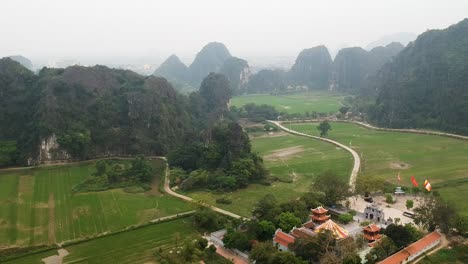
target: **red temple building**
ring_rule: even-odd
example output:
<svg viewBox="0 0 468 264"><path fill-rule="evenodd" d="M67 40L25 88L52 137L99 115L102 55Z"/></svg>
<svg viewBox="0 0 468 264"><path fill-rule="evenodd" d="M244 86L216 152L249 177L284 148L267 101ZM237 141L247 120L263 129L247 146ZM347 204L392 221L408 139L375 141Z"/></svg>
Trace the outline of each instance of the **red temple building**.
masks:
<svg viewBox="0 0 468 264"><path fill-rule="evenodd" d="M311 209L312 215L310 215L312 221L318 224L321 224L329 220L330 219L330 215L328 215L328 210L324 208L321 206L318 207L314 209Z"/></svg>
<svg viewBox="0 0 468 264"><path fill-rule="evenodd" d="M363 236L369 243L377 240L381 238L383 236L379 234L381 228L374 224L371 224L363 228Z"/></svg>

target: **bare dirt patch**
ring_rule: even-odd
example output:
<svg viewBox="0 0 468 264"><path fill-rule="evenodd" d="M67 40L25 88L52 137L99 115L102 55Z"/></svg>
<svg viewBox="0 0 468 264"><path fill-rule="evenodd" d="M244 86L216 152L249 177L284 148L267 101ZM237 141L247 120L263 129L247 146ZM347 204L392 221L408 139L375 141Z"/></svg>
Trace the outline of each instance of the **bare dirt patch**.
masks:
<svg viewBox="0 0 468 264"><path fill-rule="evenodd" d="M58 255L53 255L42 259L42 261L46 264L62 264L63 260L63 258L69 254L69 253L67 250L63 249L59 249L58 251Z"/></svg>
<svg viewBox="0 0 468 264"><path fill-rule="evenodd" d="M302 152L306 150L302 147L304 146L295 146L293 147L285 148L277 150L276 150L265 156L264 157L265 160L282 160L293 157L297 154Z"/></svg>
<svg viewBox="0 0 468 264"><path fill-rule="evenodd" d="M411 168L411 165L408 164L404 162L398 161L393 161L389 163L389 167L393 169L400 170L405 170Z"/></svg>
<svg viewBox="0 0 468 264"><path fill-rule="evenodd" d="M289 134L283 131L279 131L277 132L271 132L265 133L261 135L257 136L253 136L253 138L264 138L279 137L288 135Z"/></svg>
<svg viewBox="0 0 468 264"><path fill-rule="evenodd" d="M49 193L48 206L49 209L48 212L49 219L48 224L48 240L49 244L53 244L56 242L55 229L55 208L54 193Z"/></svg>

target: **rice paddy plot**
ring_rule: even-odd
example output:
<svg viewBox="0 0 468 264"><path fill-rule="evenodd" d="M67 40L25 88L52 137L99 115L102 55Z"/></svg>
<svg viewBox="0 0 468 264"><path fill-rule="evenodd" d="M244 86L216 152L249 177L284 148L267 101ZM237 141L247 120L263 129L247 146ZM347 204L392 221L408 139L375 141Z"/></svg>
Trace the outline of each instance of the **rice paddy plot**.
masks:
<svg viewBox="0 0 468 264"><path fill-rule="evenodd" d="M95 171L94 162L86 162L77 164L8 171L0 171L0 248L33 246L38 245L49 245L59 242L87 237L107 232L113 232L129 226L147 222L152 219L174 214L191 210L193 206L178 199L161 193L156 194L140 193L135 194L125 192L121 189L113 189L99 192L77 193L72 192L72 187L81 182ZM160 160L154 160L152 165L156 167L155 178L161 177L164 173L164 163Z"/></svg>
<svg viewBox="0 0 468 264"><path fill-rule="evenodd" d="M323 91L313 91L309 92L283 95L271 95L263 94L245 95L234 97L232 100L232 106L240 107L248 103L254 103L260 105L264 104L273 106L280 112L285 112L289 114L304 114L307 112L322 112L326 113L331 112L337 112L342 105L343 100L345 96L344 95Z"/></svg>

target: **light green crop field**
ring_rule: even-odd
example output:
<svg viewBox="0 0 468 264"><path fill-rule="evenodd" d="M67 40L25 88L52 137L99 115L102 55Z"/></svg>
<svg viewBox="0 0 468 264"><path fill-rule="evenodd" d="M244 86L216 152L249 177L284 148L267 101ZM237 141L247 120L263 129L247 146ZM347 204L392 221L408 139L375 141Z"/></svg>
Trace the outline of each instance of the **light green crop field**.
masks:
<svg viewBox="0 0 468 264"><path fill-rule="evenodd" d="M213 194L212 192L202 191L191 192L187 194L196 200L200 200L238 214L245 216L251 216L251 212L258 200L267 194L273 194L281 202L285 202L298 197L303 193L307 191L317 175L327 170L333 170L348 181L352 166L352 158L351 154L328 143L303 137L286 134L280 132L280 136L260 137L256 137L251 140L254 151L258 152L264 159L265 165L273 176L283 179L283 181L276 181L271 186L267 186L256 184L251 184L247 188L224 194ZM215 200L222 197L226 197L232 200L233 204L216 204Z"/></svg>
<svg viewBox="0 0 468 264"><path fill-rule="evenodd" d="M273 105L278 111L292 114L296 113L303 114L307 112L337 112L342 105L343 100L345 96L341 94L331 93L324 91L311 91L313 92L308 92L286 95L266 95L262 94L254 95L245 95L234 97L232 100L232 106L240 107L248 103Z"/></svg>
<svg viewBox="0 0 468 264"><path fill-rule="evenodd" d="M381 131L369 129L351 123L331 123L332 128L328 137L351 147L361 154L364 169L359 177L380 177L392 183L404 186L411 186L410 178L413 174L421 186L426 178L430 181L435 190L439 191L442 196L452 202L459 210L468 215L468 191L468 141L439 136L396 132ZM291 128L301 132L316 135L320 134L316 128L317 124L309 123L293 124ZM402 181L398 182L396 177L399 171Z"/></svg>
<svg viewBox="0 0 468 264"><path fill-rule="evenodd" d="M82 193L72 194L72 187L90 175L95 171L94 162L86 162L78 164L6 171L0 171L0 248L11 246L26 246L48 244L80 238L107 232L120 230L128 226L143 223L152 219L191 210L193 206L178 199L160 193L154 190L149 193L130 194L118 189L99 192ZM163 175L164 165L161 161L152 161L153 165L156 169L156 177Z"/></svg>
<svg viewBox="0 0 468 264"><path fill-rule="evenodd" d="M166 249L175 244L176 236L181 240L188 239L198 234L192 225L191 218L183 218L179 219L152 225L145 227L109 236L95 239L78 244L64 247L70 254L64 258L63 263L100 263L104 264L109 263L149 263L154 262L153 254L157 248L161 248ZM53 255L57 255L57 250L52 250L43 253L31 255L10 261L5 263L12 264L37 264L42 263L40 259Z"/></svg>

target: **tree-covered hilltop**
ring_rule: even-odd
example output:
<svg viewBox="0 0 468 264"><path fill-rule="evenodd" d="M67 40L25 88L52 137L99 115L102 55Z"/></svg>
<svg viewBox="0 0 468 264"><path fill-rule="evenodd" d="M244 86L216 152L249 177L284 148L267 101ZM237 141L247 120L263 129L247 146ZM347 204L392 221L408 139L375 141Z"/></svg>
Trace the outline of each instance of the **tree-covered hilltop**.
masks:
<svg viewBox="0 0 468 264"><path fill-rule="evenodd" d="M400 43L391 43L384 47L377 47L369 51L367 51L359 47L346 48L339 51L334 61L334 66L332 82L332 89L349 92L358 93L368 89L372 82L375 75L384 64L392 60L392 58L404 48Z"/></svg>
<svg viewBox="0 0 468 264"><path fill-rule="evenodd" d="M451 132L468 134L468 19L465 19L457 24L443 30L430 30L422 34L412 43L397 55L392 62L386 65L379 74L376 88L378 92L376 103L369 110L370 119L378 125L397 128L409 127L437 129Z"/></svg>
<svg viewBox="0 0 468 264"><path fill-rule="evenodd" d="M208 75L199 91L188 97L177 93L165 79L152 76L147 78L130 71L113 69L102 66L88 67L75 66L64 69L54 69L44 68L36 75L11 59L0 59L0 115L2 122L0 126L0 166L16 165L48 160L67 159L85 159L103 156L144 154L149 155L163 155L178 145L185 135L198 132L208 128L225 115L230 97L230 92L227 79L219 74Z"/></svg>
<svg viewBox="0 0 468 264"><path fill-rule="evenodd" d="M285 92L287 88L286 72L279 70L273 70L265 69L267 70L262 70L257 73L253 75L247 85L247 93L273 93L275 94Z"/></svg>
<svg viewBox="0 0 468 264"><path fill-rule="evenodd" d="M295 63L290 70L288 74L290 84L295 85L306 86L310 89L328 89L332 71L332 66L333 62L327 48L323 45L301 51L297 58Z"/></svg>

